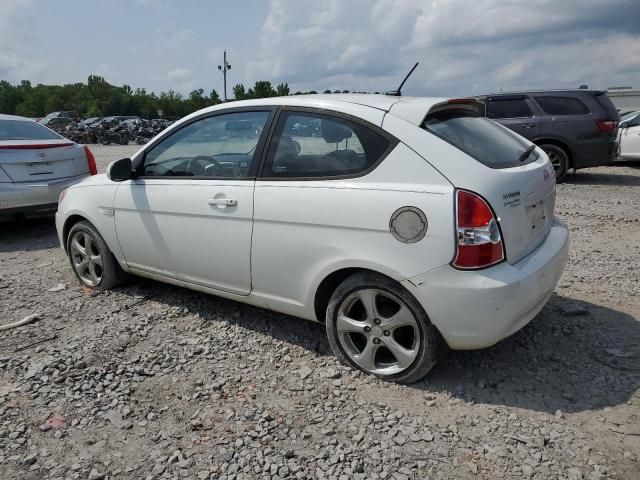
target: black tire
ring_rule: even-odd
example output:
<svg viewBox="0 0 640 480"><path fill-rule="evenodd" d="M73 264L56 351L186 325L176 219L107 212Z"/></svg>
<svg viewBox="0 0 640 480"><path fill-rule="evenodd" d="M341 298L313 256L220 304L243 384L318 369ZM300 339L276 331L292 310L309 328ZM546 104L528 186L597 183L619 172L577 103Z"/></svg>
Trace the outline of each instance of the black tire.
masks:
<svg viewBox="0 0 640 480"><path fill-rule="evenodd" d="M113 288L124 282L128 275L123 271L104 240L92 224L87 221L81 221L72 226L67 237L66 242L68 256L74 273L81 284L88 288L101 291ZM75 263L79 257L74 255L76 248L72 246L72 241L76 235L81 236L88 235L92 240L90 249L99 254L102 263L100 270L99 281L95 282L89 282L79 273ZM86 251L87 244L86 242L83 245Z"/></svg>
<svg viewBox="0 0 640 480"><path fill-rule="evenodd" d="M343 363L366 373L374 375L382 379L400 383L413 383L421 379L428 374L445 351L446 347L440 334L430 321L424 309L408 290L396 282L382 275L364 271L353 274L342 282L336 289L330 299L326 314L326 329L329 342L336 357ZM363 368L354 361L344 347L336 326L339 311L343 305L359 291L367 291L371 289L381 292L381 296L387 293L403 302L413 316L417 328L411 327L413 332L417 330L419 337L419 347L414 350L417 354L410 365L397 373L389 374L379 374L373 371ZM380 350L380 344L373 356L374 365ZM370 337L375 335L371 329L365 342L369 342ZM388 332L384 332L384 336L389 336ZM385 328L383 318L382 328ZM381 337L384 344L385 339Z"/></svg>
<svg viewBox="0 0 640 480"><path fill-rule="evenodd" d="M540 147L548 156L554 168L556 177L556 182L559 183L563 180L567 173L569 168L569 157L566 151L561 147L551 144L541 144Z"/></svg>

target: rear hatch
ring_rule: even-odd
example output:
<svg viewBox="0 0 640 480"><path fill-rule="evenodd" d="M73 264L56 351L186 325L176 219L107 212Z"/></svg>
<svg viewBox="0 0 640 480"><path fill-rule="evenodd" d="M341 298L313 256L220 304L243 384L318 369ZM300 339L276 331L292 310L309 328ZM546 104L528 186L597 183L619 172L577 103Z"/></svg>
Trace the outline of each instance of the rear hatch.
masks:
<svg viewBox="0 0 640 480"><path fill-rule="evenodd" d="M20 117L0 118L0 168L4 174L0 178L8 179L12 182L29 182L46 183L77 176L87 174L89 170L84 148L64 138L40 124Z"/></svg>
<svg viewBox="0 0 640 480"><path fill-rule="evenodd" d="M48 182L88 174L88 165L83 147L65 139L43 141L36 143L32 141L0 141L0 169L14 182Z"/></svg>
<svg viewBox="0 0 640 480"><path fill-rule="evenodd" d="M428 160L446 176L456 188L470 190L482 196L491 206L500 226L507 262L515 263L530 253L545 240L553 223L555 200L555 176L552 166L544 152L522 137L499 124L483 116L483 105L474 100L462 101L458 100L434 106L429 112L421 126L450 145L442 147L447 151L437 157L429 156Z"/></svg>

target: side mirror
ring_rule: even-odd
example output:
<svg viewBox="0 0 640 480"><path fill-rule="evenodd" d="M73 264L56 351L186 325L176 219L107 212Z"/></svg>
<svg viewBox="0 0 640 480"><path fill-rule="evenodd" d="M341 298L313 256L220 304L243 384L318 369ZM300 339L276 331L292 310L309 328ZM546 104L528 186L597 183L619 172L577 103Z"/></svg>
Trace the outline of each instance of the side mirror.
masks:
<svg viewBox="0 0 640 480"><path fill-rule="evenodd" d="M132 162L130 158L122 158L124 159L117 160L108 165L106 172L108 178L112 181L116 182L120 182L128 180L134 178L134 173L132 169Z"/></svg>

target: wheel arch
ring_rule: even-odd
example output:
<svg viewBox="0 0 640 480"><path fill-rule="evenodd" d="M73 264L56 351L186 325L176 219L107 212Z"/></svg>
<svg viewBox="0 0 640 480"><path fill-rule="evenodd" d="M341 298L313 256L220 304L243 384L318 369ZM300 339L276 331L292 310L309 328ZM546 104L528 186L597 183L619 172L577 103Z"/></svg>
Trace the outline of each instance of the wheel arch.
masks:
<svg viewBox="0 0 640 480"><path fill-rule="evenodd" d="M62 232L63 249L68 255L68 236L71 229L74 225L82 221L87 221L93 225L89 219L81 215L77 214L71 214L65 221Z"/></svg>
<svg viewBox="0 0 640 480"><path fill-rule="evenodd" d="M315 316L318 322L324 323L326 319L326 313L329 303L329 301L335 290L347 277L359 272L369 272L384 276L401 285L401 279L396 275L390 275L389 272L380 271L384 269L378 269L361 266L351 266L337 269L325 275L318 285L315 290L314 299L313 303Z"/></svg>
<svg viewBox="0 0 640 480"><path fill-rule="evenodd" d="M568 168L574 168L574 155L571 146L566 142L553 137L541 137L533 140L533 144L534 143L539 146L545 144L551 144L563 149L567 154L569 162Z"/></svg>

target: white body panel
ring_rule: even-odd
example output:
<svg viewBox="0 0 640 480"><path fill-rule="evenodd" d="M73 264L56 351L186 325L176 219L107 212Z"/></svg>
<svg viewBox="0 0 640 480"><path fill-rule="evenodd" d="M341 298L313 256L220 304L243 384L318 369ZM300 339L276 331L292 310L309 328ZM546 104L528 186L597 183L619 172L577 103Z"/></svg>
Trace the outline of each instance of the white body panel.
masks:
<svg viewBox="0 0 640 480"><path fill-rule="evenodd" d="M317 287L330 273L345 268L367 268L399 280L439 267L450 262L454 255L452 206L453 202L453 187L425 161L401 143L374 171L363 177L348 180L276 181L264 180L256 182L254 229L252 252L252 272L254 293L293 305L286 312L314 320L313 301ZM426 237L420 242L409 244L400 243L389 233L389 220L394 212L404 206L416 206L425 212L429 223ZM416 183L417 177L424 182Z"/></svg>
<svg viewBox="0 0 640 480"><path fill-rule="evenodd" d="M119 263L128 271L126 263L119 246L116 234L113 212L114 197L119 184L109 180L103 173L88 178L77 184L67 189L64 200L59 205L56 214L56 226L61 247L65 248L66 240L63 235L63 230L66 220L74 216L80 217L87 220L95 226L102 236Z"/></svg>
<svg viewBox="0 0 640 480"><path fill-rule="evenodd" d="M251 290L250 259L254 181L245 181L144 179L123 182L118 187L114 203L115 224L121 248L129 268L179 278L186 281L221 290L246 295ZM234 199L237 206L210 205L211 199Z"/></svg>
<svg viewBox="0 0 640 480"><path fill-rule="evenodd" d="M620 136L620 156L625 158L634 159L640 159L640 125L636 125L627 128L621 129Z"/></svg>
<svg viewBox="0 0 640 480"><path fill-rule="evenodd" d="M174 179L132 180L118 184L100 176L69 189L55 219L61 239L70 215L82 215L96 226L124 269L153 278L317 321L314 302L318 286L329 275L343 268L361 268L376 271L401 282L419 301L449 344L456 348L479 348L491 345L525 325L549 298L563 269L568 247L567 228L550 220L538 237L527 231L518 239L518 230L527 220L525 209L499 213L507 250L513 245L509 261L481 271L463 272L449 266L455 254L454 188L467 188L479 192L492 203L501 201L506 183L517 186L530 201L549 194L537 177L549 163L545 156L528 165L502 171L487 168L451 145L417 127L428 110L443 99L411 99L371 95L280 97L246 102L234 102L233 106L292 105L325 109L356 116L385 129L401 142L374 170L365 175L340 179L226 180ZM429 224L425 238L415 243L402 243L393 237L388 226L392 213L404 206L417 207L425 213ZM225 210L211 207L207 201L217 196L237 200L237 206ZM162 138L191 118L187 117L161 134ZM231 108L221 104L196 114ZM509 221L520 225L509 232ZM144 155L144 148L134 156L134 161ZM397 107L398 116L387 112Z"/></svg>

